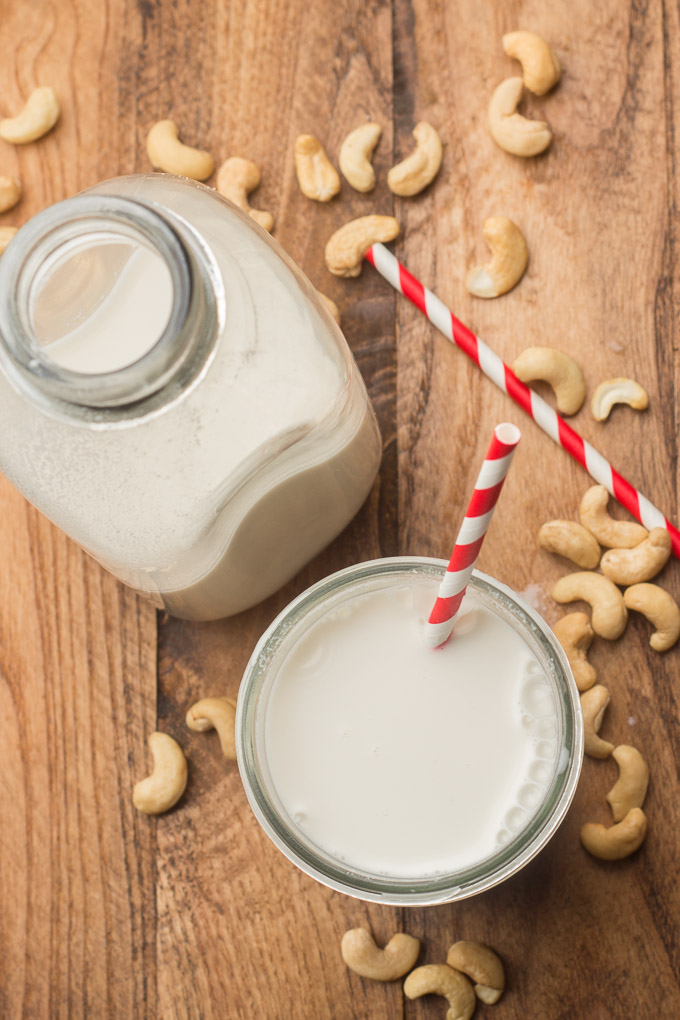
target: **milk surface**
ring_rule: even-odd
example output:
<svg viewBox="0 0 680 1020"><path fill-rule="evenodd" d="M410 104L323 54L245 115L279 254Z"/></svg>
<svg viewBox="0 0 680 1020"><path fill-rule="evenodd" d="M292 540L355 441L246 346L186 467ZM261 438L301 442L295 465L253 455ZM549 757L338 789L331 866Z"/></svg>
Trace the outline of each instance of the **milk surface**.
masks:
<svg viewBox="0 0 680 1020"><path fill-rule="evenodd" d="M101 266L102 283L99 288L99 302L87 310L90 314L71 317L60 306L59 277L45 287L34 313L34 327L50 359L62 367L85 374L105 373L115 371L138 360L151 349L166 327L172 306L173 293L171 276L168 267L158 254L142 246L133 251L129 246L110 244L95 251L76 255L64 269L77 272L82 261L90 279ZM55 319L59 325L55 335Z"/></svg>
<svg viewBox="0 0 680 1020"><path fill-rule="evenodd" d="M527 645L510 626L467 593L451 641L436 651L425 646L422 630L438 590L432 579L415 579L353 597L315 621L290 650L278 669L266 710L265 739L267 763L283 807L304 836L346 865L380 876L424 878L465 868L489 856L526 825L543 799L556 768L558 724L554 690Z"/></svg>

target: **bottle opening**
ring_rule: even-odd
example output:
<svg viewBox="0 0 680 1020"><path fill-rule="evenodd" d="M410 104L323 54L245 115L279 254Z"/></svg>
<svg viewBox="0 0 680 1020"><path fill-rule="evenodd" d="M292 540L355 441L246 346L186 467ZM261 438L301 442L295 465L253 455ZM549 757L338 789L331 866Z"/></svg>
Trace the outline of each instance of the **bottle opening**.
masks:
<svg viewBox="0 0 680 1020"><path fill-rule="evenodd" d="M208 298L194 287L194 272L187 248L173 226L150 205L117 196L87 194L68 199L41 212L21 228L0 262L0 346L26 382L48 396L86 407L112 407L137 402L162 388L182 364L194 337L190 312Z"/></svg>
<svg viewBox="0 0 680 1020"><path fill-rule="evenodd" d="M77 373L90 374L110 373L135 363L155 345L168 325L173 306L173 281L168 265L158 252L139 239L103 231L64 243L54 250L40 267L31 284L28 300L29 319L33 334L44 356L57 365Z"/></svg>

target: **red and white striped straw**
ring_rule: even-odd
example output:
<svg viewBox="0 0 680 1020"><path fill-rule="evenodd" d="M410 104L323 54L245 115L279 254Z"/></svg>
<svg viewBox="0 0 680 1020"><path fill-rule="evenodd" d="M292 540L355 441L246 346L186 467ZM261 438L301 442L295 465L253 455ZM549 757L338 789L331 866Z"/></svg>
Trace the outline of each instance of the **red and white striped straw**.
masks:
<svg viewBox="0 0 680 1020"><path fill-rule="evenodd" d="M396 290L408 298L447 338L458 346L500 389L511 397L555 442L569 453L597 483L604 485L608 492L646 528L665 527L670 534L674 556L680 559L680 531L643 495L618 473L604 457L575 431L550 405L518 378L496 353L462 324L435 294L426 288L381 244L375 244L366 252L366 258Z"/></svg>
<svg viewBox="0 0 680 1020"><path fill-rule="evenodd" d="M473 569L486 534L517 445L521 437L520 431L514 424L504 423L496 426L484 461L481 467L469 505L459 531L449 563L428 621L425 626L425 641L433 648L443 645L451 633Z"/></svg>

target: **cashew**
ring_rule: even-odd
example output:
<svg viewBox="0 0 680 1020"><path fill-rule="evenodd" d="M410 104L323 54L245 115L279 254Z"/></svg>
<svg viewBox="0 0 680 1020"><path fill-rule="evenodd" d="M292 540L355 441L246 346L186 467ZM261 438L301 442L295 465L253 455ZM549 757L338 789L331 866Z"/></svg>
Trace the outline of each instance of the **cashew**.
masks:
<svg viewBox="0 0 680 1020"><path fill-rule="evenodd" d="M523 82L527 89L538 95L543 95L552 89L560 79L561 67L558 59L553 50L544 39L535 33L524 31L517 31L504 35L502 39L503 49L508 56L519 60L522 66Z"/></svg>
<svg viewBox="0 0 680 1020"><path fill-rule="evenodd" d="M553 631L566 654L579 691L584 691L592 687L596 681L596 672L594 667L588 662L586 652L592 642L594 633L587 614L579 612L575 612L566 615L554 624Z"/></svg>
<svg viewBox="0 0 680 1020"><path fill-rule="evenodd" d="M226 697L213 697L200 700L190 707L186 715L186 724L193 731L202 732L213 729L217 730L219 736L222 752L225 758L232 760L236 760L235 737L235 724L236 704L233 699Z"/></svg>
<svg viewBox="0 0 680 1020"><path fill-rule="evenodd" d="M587 823L582 827L580 834L581 841L586 850L594 856L604 860L616 860L625 858L637 850L645 838L647 827L646 816L640 808L632 808L627 814L622 821L608 828L601 824Z"/></svg>
<svg viewBox="0 0 680 1020"><path fill-rule="evenodd" d="M601 725L604 712L610 701L609 691L602 684L596 684L581 695L581 704L584 723L584 751L591 757L601 759L608 757L614 749L614 745L600 738L598 734Z"/></svg>
<svg viewBox="0 0 680 1020"><path fill-rule="evenodd" d="M399 225L395 218L388 216L370 215L350 221L336 231L326 244L325 253L326 266L333 275L345 277L357 277L361 272L363 256L374 243L391 241L399 235Z"/></svg>
<svg viewBox="0 0 680 1020"><path fill-rule="evenodd" d="M393 193L405 197L416 195L431 183L440 169L442 158L442 144L437 132L428 122L420 121L412 132L417 144L413 152L404 160L390 169L387 178L388 186Z"/></svg>
<svg viewBox="0 0 680 1020"><path fill-rule="evenodd" d="M609 493L603 485L596 485L588 489L582 498L579 508L579 515L581 522L594 536L601 545L611 548L631 548L636 546L646 538L648 534L647 530L640 524L632 521L621 521L611 518L607 512Z"/></svg>
<svg viewBox="0 0 680 1020"><path fill-rule="evenodd" d="M134 786L132 799L135 807L144 814L159 814L168 810L178 801L185 789L187 781L187 764L183 751L174 739L167 734L155 731L148 737L148 743L154 762L154 772Z"/></svg>
<svg viewBox="0 0 680 1020"><path fill-rule="evenodd" d="M553 520L542 525L538 533L539 545L549 552L561 555L585 569L594 569L598 566L600 559L600 548L594 536L578 523L570 520Z"/></svg>
<svg viewBox="0 0 680 1020"><path fill-rule="evenodd" d="M300 189L305 196L311 199L322 202L328 202L340 191L341 183L338 173L332 165L320 141L314 135L300 135L297 139L295 145L295 159L297 176Z"/></svg>
<svg viewBox="0 0 680 1020"><path fill-rule="evenodd" d="M18 231L18 227L4 226L0 226L0 256L4 252L12 239Z"/></svg>
<svg viewBox="0 0 680 1020"><path fill-rule="evenodd" d="M546 122L529 120L516 112L522 94L523 80L519 77L511 77L499 84L493 93L488 112L488 123L490 132L497 145L506 151L517 156L528 157L541 153L550 145L553 136Z"/></svg>
<svg viewBox="0 0 680 1020"><path fill-rule="evenodd" d="M274 224L274 217L270 213L250 208L247 195L260 184L260 171L256 164L250 160L239 157L230 157L222 164L218 171L216 179L216 188L219 193L233 202L241 209L246 212L266 231L271 231Z"/></svg>
<svg viewBox="0 0 680 1020"><path fill-rule="evenodd" d="M621 377L600 383L591 397L591 408L594 418L598 421L606 420L614 404L621 403L627 404L634 409L643 410L648 407L649 399L647 394L643 387L633 379Z"/></svg>
<svg viewBox="0 0 680 1020"><path fill-rule="evenodd" d="M331 298L319 291L318 293L320 297L339 326L341 322L340 312L338 306Z"/></svg>
<svg viewBox="0 0 680 1020"><path fill-rule="evenodd" d="M487 946L471 941L459 941L452 945L448 952L447 961L448 966L464 973L474 982L474 990L478 998L486 1004L493 1004L498 1001L503 991L505 980L503 964L497 954Z"/></svg>
<svg viewBox="0 0 680 1020"><path fill-rule="evenodd" d="M475 1011L476 997L471 983L464 975L446 964L436 964L418 967L409 974L404 983L404 994L412 1000L426 994L436 994L447 998L450 1007L446 1015L446 1020L469 1020Z"/></svg>
<svg viewBox="0 0 680 1020"><path fill-rule="evenodd" d="M642 808L646 795L649 778L649 769L643 757L637 749L629 745L619 745L613 750L612 755L619 768L619 777L617 781L607 794L606 798L611 808L613 817L615 822L621 822L632 808Z"/></svg>
<svg viewBox="0 0 680 1020"><path fill-rule="evenodd" d="M680 608L671 595L657 585L646 583L640 583L627 588L623 596L627 608L643 614L656 629L650 639L650 646L657 651L666 651L675 644L680 636Z"/></svg>
<svg viewBox="0 0 680 1020"><path fill-rule="evenodd" d="M356 190L363 193L371 191L375 185L375 173L370 161L382 133L382 128L379 124L372 122L367 122L352 131L343 141L339 154L339 166L342 173L350 185Z"/></svg>
<svg viewBox="0 0 680 1020"><path fill-rule="evenodd" d="M58 120L60 113L60 106L54 90L50 87L40 87L33 90L20 114L13 118L0 119L0 139L13 144L25 144L39 139L51 130Z"/></svg>
<svg viewBox="0 0 680 1020"><path fill-rule="evenodd" d="M586 395L586 385L580 367L569 355L556 349L547 347L531 347L524 350L514 362L512 369L516 376L525 383L538 380L547 382L555 392L558 411L564 415L571 415L576 413L582 405Z"/></svg>
<svg viewBox="0 0 680 1020"><path fill-rule="evenodd" d="M528 259L528 250L522 231L507 217L491 217L483 223L483 236L493 256L490 263L472 268L466 277L466 286L469 293L481 298L494 298L511 290L520 280L525 270Z"/></svg>
<svg viewBox="0 0 680 1020"><path fill-rule="evenodd" d="M560 578L553 587L552 596L558 603L568 603L580 599L590 604L592 609L592 627L596 634L610 640L615 640L622 634L627 622L627 611L621 594L612 581L602 575L592 572L576 572Z"/></svg>
<svg viewBox="0 0 680 1020"><path fill-rule="evenodd" d="M0 213L4 213L14 207L18 202L21 196L21 185L19 179L9 176L0 176Z"/></svg>
<svg viewBox="0 0 680 1020"><path fill-rule="evenodd" d="M185 145L179 141L179 133L177 125L171 120L162 120L153 125L147 135L146 144L148 157L153 167L169 173L187 177L201 181L205 180L214 172L214 159L208 152Z"/></svg>
<svg viewBox="0 0 680 1020"><path fill-rule="evenodd" d="M600 566L603 573L617 584L627 586L650 580L658 574L669 559L672 549L670 535L666 529L661 527L651 529L648 536L638 545L630 549L610 549L603 555Z"/></svg>
<svg viewBox="0 0 680 1020"><path fill-rule="evenodd" d="M341 951L343 959L347 966L362 977L380 981L390 981L400 978L414 967L420 950L420 940L405 933L395 933L382 950L377 946L370 931L363 928L355 928L344 933L341 943Z"/></svg>

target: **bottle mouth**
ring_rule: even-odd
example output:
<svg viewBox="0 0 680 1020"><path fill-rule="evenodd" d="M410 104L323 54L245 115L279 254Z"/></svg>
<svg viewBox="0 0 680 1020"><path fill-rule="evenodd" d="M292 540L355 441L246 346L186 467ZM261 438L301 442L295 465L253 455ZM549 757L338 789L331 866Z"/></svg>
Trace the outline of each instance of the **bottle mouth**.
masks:
<svg viewBox="0 0 680 1020"><path fill-rule="evenodd" d="M25 379L52 396L84 406L105 407L141 400L162 387L171 378L191 339L184 328L192 301L192 270L185 246L171 225L150 206L115 196L81 195L57 204L36 215L20 230L0 260L0 342Z"/></svg>

